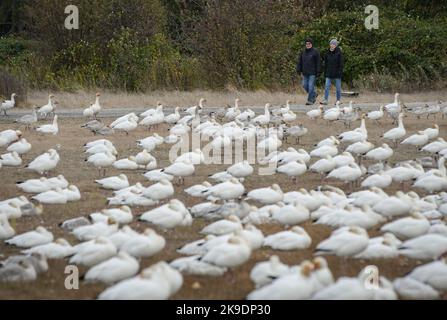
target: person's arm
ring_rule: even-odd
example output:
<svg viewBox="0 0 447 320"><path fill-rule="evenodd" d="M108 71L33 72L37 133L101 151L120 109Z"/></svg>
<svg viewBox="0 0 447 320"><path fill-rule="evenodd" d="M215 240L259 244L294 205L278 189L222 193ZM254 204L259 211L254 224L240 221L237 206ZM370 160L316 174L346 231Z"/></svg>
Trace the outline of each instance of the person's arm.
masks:
<svg viewBox="0 0 447 320"><path fill-rule="evenodd" d="M316 74L318 78L321 74L321 56L319 51L317 49L316 52Z"/></svg>
<svg viewBox="0 0 447 320"><path fill-rule="evenodd" d="M302 53L300 53L298 57L297 65L296 66L296 70L298 74L302 73Z"/></svg>

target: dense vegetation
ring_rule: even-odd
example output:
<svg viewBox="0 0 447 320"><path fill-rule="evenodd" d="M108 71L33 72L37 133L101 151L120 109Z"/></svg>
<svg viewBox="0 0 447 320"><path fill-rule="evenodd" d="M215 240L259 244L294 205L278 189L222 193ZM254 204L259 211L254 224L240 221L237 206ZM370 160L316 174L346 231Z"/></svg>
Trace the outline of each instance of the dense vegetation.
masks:
<svg viewBox="0 0 447 320"><path fill-rule="evenodd" d="M306 37L314 37L315 45L322 50L326 50L330 37L338 38L346 58L345 83L352 87L380 90L411 90L425 88L438 88L446 86L447 62L447 2L415 0L389 1L374 1L380 10L380 26L378 30L368 30L364 27L365 7L371 1L318 0L314 1L276 0L81 0L2 0L0 4L0 93L6 94L14 87L44 89L72 90L98 87L131 91L145 91L157 89L189 90L194 88L217 89L235 88L245 90L268 89L292 90L296 85L295 61ZM66 30L64 9L67 4L77 4L80 14L80 30Z"/></svg>

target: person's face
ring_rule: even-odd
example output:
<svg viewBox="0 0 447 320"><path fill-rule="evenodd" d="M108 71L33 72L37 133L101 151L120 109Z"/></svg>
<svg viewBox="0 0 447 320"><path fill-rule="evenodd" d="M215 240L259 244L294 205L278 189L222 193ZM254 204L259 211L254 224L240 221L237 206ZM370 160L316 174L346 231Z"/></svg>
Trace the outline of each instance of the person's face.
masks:
<svg viewBox="0 0 447 320"><path fill-rule="evenodd" d="M333 51L335 50L336 46L337 45L331 44L330 45L330 50Z"/></svg>
<svg viewBox="0 0 447 320"><path fill-rule="evenodd" d="M306 48L309 49L313 47L312 43L310 42L306 42Z"/></svg>

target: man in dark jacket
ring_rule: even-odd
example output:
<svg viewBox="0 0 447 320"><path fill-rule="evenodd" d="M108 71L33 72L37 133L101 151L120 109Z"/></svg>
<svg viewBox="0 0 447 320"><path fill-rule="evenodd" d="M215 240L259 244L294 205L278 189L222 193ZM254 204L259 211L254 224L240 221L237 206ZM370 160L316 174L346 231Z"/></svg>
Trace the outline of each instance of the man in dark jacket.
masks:
<svg viewBox="0 0 447 320"><path fill-rule="evenodd" d="M306 39L305 44L306 48L299 55L296 69L298 73L302 73L303 77L303 82L302 84L305 90L308 94L306 105L311 105L315 103L317 95L315 87L316 78L320 75L321 71L321 67L320 54L318 50L313 47L313 43L312 39Z"/></svg>
<svg viewBox="0 0 447 320"><path fill-rule="evenodd" d="M333 81L335 82L336 90L336 98L339 102L341 98L341 80L343 72L344 60L342 52L338 46L338 42L335 38L330 41L330 47L327 52L324 58L324 68L326 81L325 86L325 94L324 99L321 103L327 106L331 87Z"/></svg>

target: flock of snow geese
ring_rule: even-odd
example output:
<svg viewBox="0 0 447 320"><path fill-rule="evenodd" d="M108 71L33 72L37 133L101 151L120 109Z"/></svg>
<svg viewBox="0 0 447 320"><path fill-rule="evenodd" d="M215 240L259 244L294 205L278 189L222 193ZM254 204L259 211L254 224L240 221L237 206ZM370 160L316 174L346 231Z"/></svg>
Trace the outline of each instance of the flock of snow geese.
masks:
<svg viewBox="0 0 447 320"><path fill-rule="evenodd" d="M186 109L176 108L173 114L165 115L162 104L139 115L131 113L117 119L107 126L97 119L101 109L99 92L95 102L82 113L90 119L83 127L99 135L111 135L118 131L128 133L140 126L155 128L162 124L169 124L169 136L163 137L156 133L136 142L142 151L137 155L124 159L117 159L118 151L110 140L104 138L92 141L83 146L87 163L99 170L101 179L95 181L98 187L114 193L108 198L109 208L62 222L59 226L80 241L74 246L64 238L57 239L43 226L17 236L9 221L42 214L44 206L79 201L83 195L61 175L49 178L48 174L55 170L61 160L57 148L49 150L28 163L25 168L41 176L17 183L19 192L34 195L29 198L25 195L0 201L0 237L6 244L20 248L23 254L9 257L1 263L0 278L1 282L32 281L48 269L47 259L68 259L68 263L88 267L83 281L102 282L109 287L99 295L98 299L168 299L183 286L183 274L218 277L247 262L254 251L264 247L280 251L304 250L311 246L312 238L300 224L309 221L334 228L330 237L317 244L313 258L294 266L283 264L275 254L269 260L257 263L249 274L255 288L246 299L440 299L447 290L447 264L444 256L447 251L447 172L444 164L447 153L447 141L440 137L438 125L410 134L405 130L404 117L412 113L418 118L447 114L447 107L440 102L436 105L410 109L403 105L397 93L394 102L364 115L351 103L347 106L337 105L324 111L322 106L306 113L311 120L340 121L350 130L318 142L313 150L289 148L282 151L284 139L294 138L296 143L309 132L303 125L293 125L298 119L287 102L286 107L274 108L268 103L263 114L258 115L248 108L241 110L237 99L234 107L219 109L208 115L203 112L204 99L196 106ZM160 168L151 152L160 146L178 143L185 136L194 132L210 140L213 150L219 150L237 141L247 142L252 139L259 141L256 148L267 150L266 156L258 161L260 165L274 165L276 173L295 179L309 172L318 173L326 183L314 190L301 189L283 193L280 183L248 191L243 182L254 173L255 168L247 160L237 163L220 172L211 172L208 181L183 188L185 193L203 201L190 208L175 198L174 184L182 185L205 160L205 153L200 149L182 154L166 168ZM358 276L335 279L323 254L354 259L392 259L401 256L425 262L406 275L391 281L382 276L374 289L364 286L368 273L362 270ZM191 226L195 218L210 221L201 231L203 238L183 245L178 251L183 257L167 262L163 261L141 271L139 259L154 256L166 247L166 239L150 227L140 234L129 226L135 219L164 230ZM9 152L1 156L0 166L22 167L21 155L28 153L32 147L19 130L11 129L0 132L0 146ZM36 128L37 133L58 135L59 131L52 94L48 104L17 120L16 124L29 128L38 121L38 114L44 117L54 114L53 122ZM377 146L368 141L367 121L378 126L388 116L397 126L381 135L384 144ZM154 184L147 187L140 183L130 185L126 174L105 178L106 169L112 167L121 170L146 170L144 177ZM399 144L414 147L414 154L421 152L423 156L390 166L388 162ZM258 226L271 223L282 225L283 231L265 236ZM332 178L350 184L351 194L328 184ZM14 95L0 105L4 114L15 106ZM403 189L394 194L388 194L383 190L393 183L401 184ZM138 217L133 214L131 207L153 207ZM368 231L374 228L381 230L379 236L370 239ZM356 119L361 121L360 128L350 129ZM411 185L411 191L405 192L405 184Z"/></svg>

